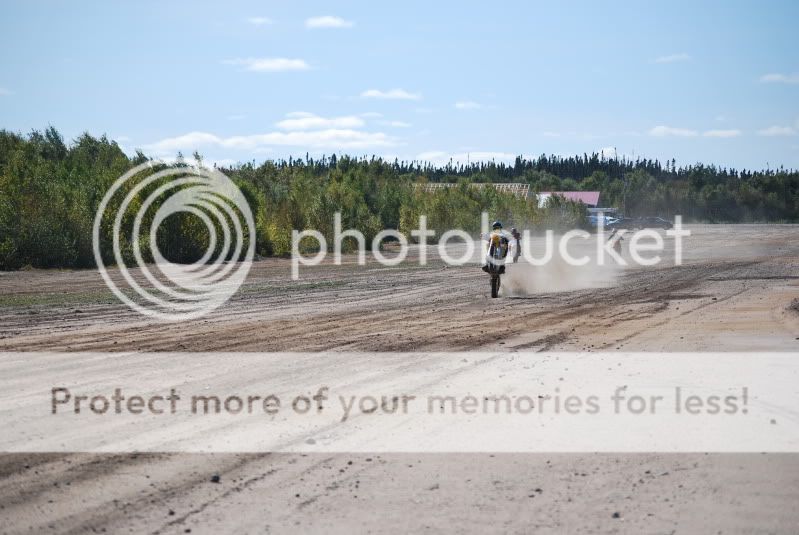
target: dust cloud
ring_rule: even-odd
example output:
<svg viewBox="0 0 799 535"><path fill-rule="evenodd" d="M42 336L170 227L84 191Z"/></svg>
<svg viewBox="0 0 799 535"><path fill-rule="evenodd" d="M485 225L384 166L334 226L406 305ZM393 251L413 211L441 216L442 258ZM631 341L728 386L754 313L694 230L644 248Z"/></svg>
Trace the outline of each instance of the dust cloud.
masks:
<svg viewBox="0 0 799 535"><path fill-rule="evenodd" d="M592 239L581 244L577 239L568 245L569 253L575 257L588 256L591 260L583 266L570 265L558 252L557 244L560 237L556 235L552 259L542 266L536 266L526 262L522 256L516 264L508 263L501 284L500 295L508 297L520 297L543 293L571 291L592 288L601 288L615 286L625 267L616 263L612 258L606 256L602 266L597 260L596 243L592 234ZM544 255L545 241L533 239L528 245L533 256L539 258ZM629 262L630 260L625 248L622 257Z"/></svg>
<svg viewBox="0 0 799 535"><path fill-rule="evenodd" d="M620 274L624 268L614 263L609 262L602 266L592 262L583 266L572 266L556 254L550 262L542 266L535 266L520 259L519 263L507 265L505 274L502 278L500 294L507 297L522 296L552 292L561 292L592 288L610 287L615 285Z"/></svg>

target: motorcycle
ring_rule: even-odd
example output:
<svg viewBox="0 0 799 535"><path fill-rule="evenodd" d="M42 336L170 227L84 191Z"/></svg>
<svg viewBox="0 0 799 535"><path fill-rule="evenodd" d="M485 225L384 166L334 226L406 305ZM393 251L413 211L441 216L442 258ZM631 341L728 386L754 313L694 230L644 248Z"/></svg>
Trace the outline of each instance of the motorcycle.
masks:
<svg viewBox="0 0 799 535"><path fill-rule="evenodd" d="M491 298L498 298L501 281L501 275L505 273L505 261L508 251L508 240L503 236L493 235L490 240L486 263L482 269L490 275L491 291Z"/></svg>

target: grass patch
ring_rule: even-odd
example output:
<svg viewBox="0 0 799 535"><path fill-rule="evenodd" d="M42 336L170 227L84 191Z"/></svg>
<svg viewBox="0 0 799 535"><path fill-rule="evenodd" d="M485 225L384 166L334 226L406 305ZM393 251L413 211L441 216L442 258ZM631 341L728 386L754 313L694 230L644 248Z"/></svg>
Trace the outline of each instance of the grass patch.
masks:
<svg viewBox="0 0 799 535"><path fill-rule="evenodd" d="M62 307L94 305L111 305L120 303L119 299L108 289L89 292L78 292L68 293L58 292L35 294L24 294L0 295L0 309L6 309L40 307ZM345 280L302 282L287 281L276 284L271 283L246 284L241 286L233 297L234 298L238 295L266 295L283 292L318 290L330 289L347 285L352 281ZM138 294L131 290L122 290L126 295L135 300ZM154 288L147 288L152 292Z"/></svg>
<svg viewBox="0 0 799 535"><path fill-rule="evenodd" d="M280 292L324 289L328 289L345 286L351 283L351 281L343 280L318 281L314 282L304 282L300 283L288 280L277 283L272 282L270 283L245 284L240 287L237 294L244 295L257 294L266 295Z"/></svg>
<svg viewBox="0 0 799 535"><path fill-rule="evenodd" d="M12 308L42 306L63 306L97 304L111 304L118 301L112 292L108 291L102 291L100 292L62 293L32 294L28 294L6 295L0 296L0 308Z"/></svg>

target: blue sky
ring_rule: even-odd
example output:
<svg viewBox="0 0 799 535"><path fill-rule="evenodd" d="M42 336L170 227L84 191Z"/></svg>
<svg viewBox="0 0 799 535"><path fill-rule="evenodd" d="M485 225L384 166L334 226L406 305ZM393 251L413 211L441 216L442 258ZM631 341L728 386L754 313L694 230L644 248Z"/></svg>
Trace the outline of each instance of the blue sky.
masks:
<svg viewBox="0 0 799 535"><path fill-rule="evenodd" d="M76 2L6 1L0 4L0 127L22 132L54 125L70 140L84 131L116 138L127 151L139 148L156 157L199 149L207 161L230 162L334 152L441 161L450 159L512 159L513 155L574 154L603 150L627 155L751 168L799 167L799 1L606 2L430 2L419 2Z"/></svg>

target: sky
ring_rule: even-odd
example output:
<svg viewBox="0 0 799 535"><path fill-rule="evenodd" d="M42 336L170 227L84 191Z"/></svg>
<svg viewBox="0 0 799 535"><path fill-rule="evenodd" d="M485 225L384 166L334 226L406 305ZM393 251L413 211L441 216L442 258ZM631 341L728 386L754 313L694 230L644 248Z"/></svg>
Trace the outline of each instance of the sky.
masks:
<svg viewBox="0 0 799 535"><path fill-rule="evenodd" d="M700 162L741 169L799 168L799 1L472 2L468 1L214 2L57 2L4 0L0 8L0 127L23 133L53 125L70 141L84 132L114 138L130 155L137 147L155 158L199 151L207 161L221 164L334 153L431 161L513 160L516 155L603 153L677 161L679 166Z"/></svg>

